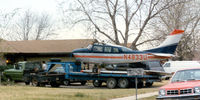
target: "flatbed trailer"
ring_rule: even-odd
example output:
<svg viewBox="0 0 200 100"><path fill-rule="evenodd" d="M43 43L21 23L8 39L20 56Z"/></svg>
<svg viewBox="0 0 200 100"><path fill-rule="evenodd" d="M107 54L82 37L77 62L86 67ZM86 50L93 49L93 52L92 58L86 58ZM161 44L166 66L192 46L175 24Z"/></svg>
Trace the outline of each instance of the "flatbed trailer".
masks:
<svg viewBox="0 0 200 100"><path fill-rule="evenodd" d="M138 87L143 87L144 83L145 83L146 86L152 86L153 82L158 81L160 81L161 77L161 75L149 75L145 74L139 75L134 75L110 73L101 73L100 71L96 72L86 72L86 73L81 71L81 65L74 62L48 62L48 69L46 72L37 74L36 75L32 75L33 80L32 83L36 81L36 85L41 86L46 85L44 84L49 84L53 87L57 87L60 85L64 84L64 83L68 85L69 84L72 82L81 82L82 86L83 85L87 82L85 81L93 81L93 85L96 87L100 87L102 84L102 82L105 82L108 88L114 88L118 86L118 87L122 88L126 88L130 86L134 86L136 77L138 81ZM49 74L50 71L56 67L60 67L62 66L64 70L64 73L56 74Z"/></svg>

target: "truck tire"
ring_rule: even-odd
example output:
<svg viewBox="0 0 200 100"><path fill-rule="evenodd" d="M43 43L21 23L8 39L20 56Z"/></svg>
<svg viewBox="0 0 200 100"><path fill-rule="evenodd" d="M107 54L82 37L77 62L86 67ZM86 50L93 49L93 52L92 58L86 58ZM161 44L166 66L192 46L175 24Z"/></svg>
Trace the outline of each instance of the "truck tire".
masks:
<svg viewBox="0 0 200 100"><path fill-rule="evenodd" d="M50 82L51 87L59 87L61 85L55 82Z"/></svg>
<svg viewBox="0 0 200 100"><path fill-rule="evenodd" d="M145 85L147 87L151 87L153 84L153 82L146 82Z"/></svg>
<svg viewBox="0 0 200 100"><path fill-rule="evenodd" d="M96 87L101 87L102 86L102 82L98 80L93 80L93 86Z"/></svg>
<svg viewBox="0 0 200 100"><path fill-rule="evenodd" d="M68 80L64 80L63 83L64 85L69 86L70 85L70 81Z"/></svg>
<svg viewBox="0 0 200 100"><path fill-rule="evenodd" d="M129 80L126 78L120 78L118 81L118 86L121 88L127 88L129 85Z"/></svg>
<svg viewBox="0 0 200 100"><path fill-rule="evenodd" d="M39 83L36 78L32 78L31 84L33 85L31 86L39 86Z"/></svg>
<svg viewBox="0 0 200 100"><path fill-rule="evenodd" d="M6 81L8 82L12 82L13 81L10 77L6 77Z"/></svg>
<svg viewBox="0 0 200 100"><path fill-rule="evenodd" d="M30 82L25 82L25 85L30 85Z"/></svg>
<svg viewBox="0 0 200 100"><path fill-rule="evenodd" d="M112 89L116 87L117 83L117 80L114 78L109 78L106 83L108 88Z"/></svg>
<svg viewBox="0 0 200 100"><path fill-rule="evenodd" d="M87 82L88 81L81 81L81 85L85 85Z"/></svg>

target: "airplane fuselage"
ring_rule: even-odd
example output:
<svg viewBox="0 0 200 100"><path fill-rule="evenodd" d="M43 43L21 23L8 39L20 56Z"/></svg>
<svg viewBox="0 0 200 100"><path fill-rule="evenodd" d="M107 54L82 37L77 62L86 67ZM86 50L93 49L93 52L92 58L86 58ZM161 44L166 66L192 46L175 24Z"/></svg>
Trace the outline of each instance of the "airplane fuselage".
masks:
<svg viewBox="0 0 200 100"><path fill-rule="evenodd" d="M150 53L146 52L134 51L128 48L122 47L113 46L105 45L94 45L89 48L85 48L74 50L73 54L77 61L88 63L92 63L107 64L127 63L139 62L146 61L159 60L163 59L167 59L171 57L172 56L164 56L166 57L153 55ZM99 51L95 51L96 49ZM97 48L102 48L100 49Z"/></svg>

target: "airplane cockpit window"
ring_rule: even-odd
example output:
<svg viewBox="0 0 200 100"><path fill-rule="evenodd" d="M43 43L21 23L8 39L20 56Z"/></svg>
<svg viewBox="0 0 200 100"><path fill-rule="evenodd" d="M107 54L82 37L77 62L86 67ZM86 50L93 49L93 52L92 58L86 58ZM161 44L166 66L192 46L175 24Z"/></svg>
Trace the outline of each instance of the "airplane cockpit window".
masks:
<svg viewBox="0 0 200 100"><path fill-rule="evenodd" d="M132 49L124 47L122 47L122 51L124 52L128 52L133 50Z"/></svg>
<svg viewBox="0 0 200 100"><path fill-rule="evenodd" d="M113 53L119 53L119 49L117 48L113 48Z"/></svg>
<svg viewBox="0 0 200 100"><path fill-rule="evenodd" d="M93 52L103 52L103 47L101 46L93 46Z"/></svg>
<svg viewBox="0 0 200 100"><path fill-rule="evenodd" d="M111 52L112 48L110 47L104 47L104 52L109 53Z"/></svg>
<svg viewBox="0 0 200 100"><path fill-rule="evenodd" d="M91 50L92 49L92 45L88 45L87 49Z"/></svg>

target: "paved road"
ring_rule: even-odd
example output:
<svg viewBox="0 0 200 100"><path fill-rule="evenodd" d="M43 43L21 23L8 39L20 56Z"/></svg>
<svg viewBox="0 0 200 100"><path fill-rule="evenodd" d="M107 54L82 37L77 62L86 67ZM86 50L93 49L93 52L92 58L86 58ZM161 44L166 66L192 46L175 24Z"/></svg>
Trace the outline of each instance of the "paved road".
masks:
<svg viewBox="0 0 200 100"><path fill-rule="evenodd" d="M140 99L153 96L158 95L158 92L150 92L152 93L139 94L137 97L139 99ZM136 97L135 96L128 96L130 97L125 97L121 98L111 99L112 100L136 100Z"/></svg>

